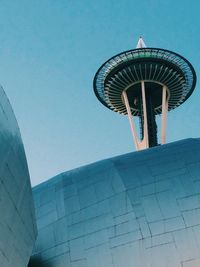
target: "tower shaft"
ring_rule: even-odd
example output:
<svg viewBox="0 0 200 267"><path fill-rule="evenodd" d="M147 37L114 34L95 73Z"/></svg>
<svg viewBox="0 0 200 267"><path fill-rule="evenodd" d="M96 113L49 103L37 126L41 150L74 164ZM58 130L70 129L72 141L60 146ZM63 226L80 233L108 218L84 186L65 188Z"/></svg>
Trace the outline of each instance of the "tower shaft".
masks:
<svg viewBox="0 0 200 267"><path fill-rule="evenodd" d="M131 90L124 90L122 95L128 116L134 142L137 150L139 150L159 145L158 144L157 131L157 127L155 109L155 95L151 92L155 92L155 90L156 84L143 81L136 85L138 87L131 87ZM166 135L166 124L168 105L168 99L167 90L166 86L160 86L159 90L159 94L157 94L156 100L159 101L162 108L161 127L161 138L160 142L161 144L165 143ZM140 111L138 115L139 119L140 134L140 138L138 137L132 114L133 108L137 108Z"/></svg>
<svg viewBox="0 0 200 267"><path fill-rule="evenodd" d="M146 102L147 118L148 137L148 139L149 147L156 146L158 145L157 136L157 130L156 117L154 112L154 108L151 94L148 92L146 91L149 91L145 89ZM142 123L140 123L140 127L143 128L144 128L144 122ZM143 114L140 115L143 117ZM140 109L143 110L143 108ZM139 121L142 122L142 120Z"/></svg>

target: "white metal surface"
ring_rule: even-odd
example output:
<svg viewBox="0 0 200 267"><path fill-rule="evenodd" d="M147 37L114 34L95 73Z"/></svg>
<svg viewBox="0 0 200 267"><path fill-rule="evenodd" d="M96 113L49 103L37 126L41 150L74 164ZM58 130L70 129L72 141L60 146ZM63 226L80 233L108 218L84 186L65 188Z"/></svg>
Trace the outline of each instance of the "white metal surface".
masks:
<svg viewBox="0 0 200 267"><path fill-rule="evenodd" d="M143 138L141 141L138 137L138 136L134 122L130 107L129 102L126 91L125 89L122 93L122 95L127 112L130 125L131 131L136 149L137 150L141 150L149 148L148 124L147 119L148 121L147 114L146 102L145 87L145 81L141 81L142 98L143 114L144 122L143 127L144 131ZM162 91L162 108L161 125L161 129L160 140L161 144L165 144L166 142L166 127L167 123L168 105L169 93L167 87L163 84Z"/></svg>
<svg viewBox="0 0 200 267"><path fill-rule="evenodd" d="M161 126L161 144L165 144L166 142L166 127L167 121L168 105L167 88L166 86L163 86L162 93L162 109Z"/></svg>
<svg viewBox="0 0 200 267"><path fill-rule="evenodd" d="M143 114L144 119L144 123L143 127L144 131L143 139L141 141L138 137L134 123L130 107L126 91L124 90L122 94L126 108L130 125L131 130L133 138L133 140L135 144L136 150L141 150L145 149L149 147L148 136L147 116L146 105L145 86L144 81L143 80L141 83L142 93Z"/></svg>
<svg viewBox="0 0 200 267"><path fill-rule="evenodd" d="M122 93L122 94L126 108L127 112L130 125L131 131L133 138L134 144L135 142L136 150L139 150L138 144L138 140L136 131L133 120L131 112L129 103L127 95L125 89Z"/></svg>
<svg viewBox="0 0 200 267"><path fill-rule="evenodd" d="M146 44L145 44L143 39L141 38L143 37L140 37L137 44L136 48L146 48Z"/></svg>
<svg viewBox="0 0 200 267"><path fill-rule="evenodd" d="M143 140L142 140L140 149L144 149L149 147L148 136L148 130L147 117L146 102L145 89L145 85L144 81L141 81L142 95L142 103L143 109L144 125L143 127L144 131L144 135Z"/></svg>

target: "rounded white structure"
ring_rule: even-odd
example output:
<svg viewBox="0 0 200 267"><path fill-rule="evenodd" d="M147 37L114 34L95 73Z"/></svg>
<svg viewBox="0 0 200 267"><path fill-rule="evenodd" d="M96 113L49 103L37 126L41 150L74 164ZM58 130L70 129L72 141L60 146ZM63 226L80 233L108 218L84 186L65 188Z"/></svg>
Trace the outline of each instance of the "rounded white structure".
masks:
<svg viewBox="0 0 200 267"><path fill-rule="evenodd" d="M36 237L36 228L35 217L29 173L23 145L18 125L10 104L1 86L0 89L0 143L1 147L0 152L0 267L27 267Z"/></svg>
<svg viewBox="0 0 200 267"><path fill-rule="evenodd" d="M33 257L30 263L30 267L44 266L49 267L125 267L200 267L200 139L187 139L181 141L105 160L61 174L48 181L37 186L33 190L37 216L38 236Z"/></svg>

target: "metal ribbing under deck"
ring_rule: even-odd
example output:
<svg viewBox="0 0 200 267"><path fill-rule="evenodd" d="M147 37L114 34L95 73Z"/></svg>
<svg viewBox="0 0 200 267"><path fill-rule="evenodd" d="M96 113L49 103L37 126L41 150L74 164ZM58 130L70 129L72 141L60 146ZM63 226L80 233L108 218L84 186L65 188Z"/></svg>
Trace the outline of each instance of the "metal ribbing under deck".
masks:
<svg viewBox="0 0 200 267"><path fill-rule="evenodd" d="M166 85L170 92L169 105L168 109L170 110L175 108L185 101L191 94L195 86L196 80L196 76L193 68L187 60L181 56L173 52L167 50L154 48L141 48L124 52L110 59L104 64L100 68L95 76L94 85L95 94L102 103L109 108L115 111L123 114L127 114L121 95L123 90L130 85L142 80L149 81L154 81ZM155 107L156 114L161 114L161 107ZM133 115L137 115L140 113L132 108L131 111Z"/></svg>

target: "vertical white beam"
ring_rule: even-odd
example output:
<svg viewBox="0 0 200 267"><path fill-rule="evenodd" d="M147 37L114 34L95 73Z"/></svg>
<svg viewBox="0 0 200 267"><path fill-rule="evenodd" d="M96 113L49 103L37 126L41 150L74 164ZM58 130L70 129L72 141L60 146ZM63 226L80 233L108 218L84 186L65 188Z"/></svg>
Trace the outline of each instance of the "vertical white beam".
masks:
<svg viewBox="0 0 200 267"><path fill-rule="evenodd" d="M144 118L144 124L143 128L144 130L144 134L142 142L145 144L143 144L144 148L142 149L147 148L149 147L148 134L148 130L147 115L146 102L145 89L145 85L144 81L141 81L142 97L143 114Z"/></svg>
<svg viewBox="0 0 200 267"><path fill-rule="evenodd" d="M166 142L166 129L167 119L168 107L167 90L166 86L163 86L162 93L162 109L161 126L161 144L165 144Z"/></svg>
<svg viewBox="0 0 200 267"><path fill-rule="evenodd" d="M134 124L134 120L133 120L130 106L126 91L125 90L122 92L122 96L124 101L127 112L131 130L134 143L135 143L136 149L136 150L140 150L144 149L149 148L148 124L147 112L146 99L145 86L145 82L141 81L142 101L143 111L142 109L143 115L143 138L140 142L140 140L137 135L136 129ZM166 130L167 120L168 106L168 102L167 87L164 85L162 89L162 105L161 126L161 133L160 138L161 144L165 144L166 142Z"/></svg>
<svg viewBox="0 0 200 267"><path fill-rule="evenodd" d="M132 134L134 143L135 143L136 149L137 150L139 149L138 145L138 141L136 133L136 130L133 122L132 115L128 99L125 89L122 93L122 94L126 108L128 116L129 121Z"/></svg>

